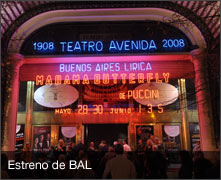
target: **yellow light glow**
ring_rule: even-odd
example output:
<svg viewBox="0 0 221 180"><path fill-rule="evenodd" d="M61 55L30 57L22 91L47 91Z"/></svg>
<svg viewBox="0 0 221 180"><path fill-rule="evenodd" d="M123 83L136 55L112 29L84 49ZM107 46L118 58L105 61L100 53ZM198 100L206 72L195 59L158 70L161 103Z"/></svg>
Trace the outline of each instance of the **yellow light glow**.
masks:
<svg viewBox="0 0 221 180"><path fill-rule="evenodd" d="M155 118L155 116L153 112L151 115L152 118Z"/></svg>

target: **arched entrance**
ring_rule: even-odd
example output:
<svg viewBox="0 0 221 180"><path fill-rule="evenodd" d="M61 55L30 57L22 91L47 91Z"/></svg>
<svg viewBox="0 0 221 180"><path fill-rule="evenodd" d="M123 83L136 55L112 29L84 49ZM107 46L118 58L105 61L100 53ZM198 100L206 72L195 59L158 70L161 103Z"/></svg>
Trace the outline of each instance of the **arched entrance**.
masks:
<svg viewBox="0 0 221 180"><path fill-rule="evenodd" d="M159 8L145 8L133 9L127 8L129 9L104 9L94 10L58 10L46 12L36 16L31 19L21 26L16 33L12 37L12 39L18 39L14 41L9 43L8 52L13 53L19 53L23 42L30 34L34 32L41 27L56 22L72 22L73 20L78 22L83 21L111 21L134 20L138 21L146 19L151 20L158 21L162 21L162 17L166 17L170 18L173 12L171 11ZM208 104L203 104L202 106L198 106L198 111L200 118L201 135L203 143L202 146L204 150L210 150L214 148L214 142L212 142L213 137L211 128L209 128L207 123L211 121L211 117L205 117L205 109L209 110ZM15 130L15 125L17 113L17 102L18 82L19 66L16 66L17 73L12 82L11 87L13 87L13 90L11 98L9 102L8 107L13 107L9 111L10 115L6 117L12 127L12 131ZM201 49L206 47L205 41L201 33L195 25L191 30L186 27L178 27L181 31L185 33L193 45L198 45ZM195 69L202 64L196 63L199 59L203 60L203 56L193 56L189 53L185 54L175 54L173 53L169 55L161 54L150 56L148 56L148 59L155 59L156 57L162 60L191 60L196 59L195 64ZM63 57L59 58L55 57L46 58L42 57L36 58L37 57L30 58L25 56L24 59L23 64L46 63L56 63L73 62L73 58ZM7 149L13 150L15 142L14 141L15 134L10 134L7 129L5 132L5 144L4 148ZM182 126L183 131L186 131L185 112L181 112L183 113ZM31 135L30 132L27 135L29 139L27 142L30 142ZM202 72L197 77L202 80ZM183 142L187 146L183 149L188 149L187 142ZM184 137L183 141L187 141L188 137ZM9 140L12 140L12 145L9 144ZM199 94L199 96L205 96L204 92L203 94ZM210 138L205 134L211 134ZM14 56L12 59L13 60L17 59ZM77 57L74 61L79 60ZM20 62L20 58L18 61Z"/></svg>

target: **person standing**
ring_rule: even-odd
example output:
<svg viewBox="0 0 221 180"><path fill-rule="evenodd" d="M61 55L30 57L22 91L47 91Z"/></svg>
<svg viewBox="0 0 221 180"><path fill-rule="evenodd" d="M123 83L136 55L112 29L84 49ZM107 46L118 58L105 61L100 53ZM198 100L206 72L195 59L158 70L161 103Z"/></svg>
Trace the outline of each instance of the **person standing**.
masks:
<svg viewBox="0 0 221 180"><path fill-rule="evenodd" d="M124 152L128 152L131 151L131 147L128 145L126 140L123 140L123 144Z"/></svg>
<svg viewBox="0 0 221 180"><path fill-rule="evenodd" d="M94 142L90 142L88 150L88 159L90 160L92 168L93 169L95 170L97 167L97 162L98 164L97 159L97 154L95 150L95 146Z"/></svg>
<svg viewBox="0 0 221 180"><path fill-rule="evenodd" d="M115 147L116 157L113 158L108 161L105 168L103 175L103 178L107 178L110 174L113 179L135 179L136 177L136 170L134 164L123 155L124 151L123 147L121 144L117 144Z"/></svg>
<svg viewBox="0 0 221 180"><path fill-rule="evenodd" d="M145 152L151 152L153 147L153 141L150 139L148 139L146 143L146 145L144 149Z"/></svg>
<svg viewBox="0 0 221 180"><path fill-rule="evenodd" d="M114 147L110 146L108 148L108 152L105 153L104 157L106 160L107 161L115 157L116 155L116 153L114 151Z"/></svg>
<svg viewBox="0 0 221 180"><path fill-rule="evenodd" d="M150 174L151 164L150 162L152 161L153 151L154 147L153 149L153 142L151 138L150 138L148 139L147 140L146 145L144 150L145 152L145 156L144 161L145 173L144 171L145 175L145 178L150 178Z"/></svg>
<svg viewBox="0 0 221 180"><path fill-rule="evenodd" d="M82 149L82 151L86 151L87 149L86 145L84 144L82 140L79 140L79 141L76 147L78 154L80 150L81 151Z"/></svg>
<svg viewBox="0 0 221 180"><path fill-rule="evenodd" d="M164 151L164 147L162 143L159 138L160 137L155 137L154 144L155 145L156 145L158 150L160 151Z"/></svg>
<svg viewBox="0 0 221 180"><path fill-rule="evenodd" d="M103 139L99 145L99 151L103 151L107 152L108 151L108 147L106 141L104 140Z"/></svg>
<svg viewBox="0 0 221 180"><path fill-rule="evenodd" d="M137 174L139 178L143 178L144 166L144 161L145 157L144 150L145 146L144 143L142 139L140 139L139 138L138 143L136 150L137 158L139 162L140 166L138 171L137 169Z"/></svg>
<svg viewBox="0 0 221 180"><path fill-rule="evenodd" d="M151 139L153 144L155 144L155 136L154 135L150 135L150 138L148 139Z"/></svg>
<svg viewBox="0 0 221 180"><path fill-rule="evenodd" d="M108 145L107 145L105 140L102 140L100 144L99 145L99 157L101 160L104 156L107 151L108 153Z"/></svg>
<svg viewBox="0 0 221 180"><path fill-rule="evenodd" d="M193 149L193 152L196 152L201 151L200 142L201 141L196 141L196 144Z"/></svg>
<svg viewBox="0 0 221 180"><path fill-rule="evenodd" d="M114 147L118 144L120 143L118 141L114 141L113 143L113 147Z"/></svg>
<svg viewBox="0 0 221 180"><path fill-rule="evenodd" d="M136 151L139 153L145 152L144 151L145 146L142 139L140 139L139 138L138 143Z"/></svg>
<svg viewBox="0 0 221 180"><path fill-rule="evenodd" d="M192 176L193 172L192 174L193 169L193 165L192 158L188 151L180 151L180 153L181 167L179 171L179 179L192 179Z"/></svg>
<svg viewBox="0 0 221 180"><path fill-rule="evenodd" d="M211 161L210 160L205 158L203 152L201 151L196 151L194 154L193 166L194 176L195 179L209 179L210 174L208 173L212 166L213 165Z"/></svg>
<svg viewBox="0 0 221 180"><path fill-rule="evenodd" d="M90 142L88 151L95 151L95 147L94 142Z"/></svg>
<svg viewBox="0 0 221 180"><path fill-rule="evenodd" d="M64 154L66 153L66 147L63 139L59 139L59 142L56 148L56 152L57 151Z"/></svg>

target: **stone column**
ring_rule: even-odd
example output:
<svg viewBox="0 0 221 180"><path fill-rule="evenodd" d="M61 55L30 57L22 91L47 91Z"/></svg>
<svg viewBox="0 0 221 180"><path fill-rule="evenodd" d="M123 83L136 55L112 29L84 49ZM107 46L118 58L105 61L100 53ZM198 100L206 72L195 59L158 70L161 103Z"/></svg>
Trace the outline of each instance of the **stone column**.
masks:
<svg viewBox="0 0 221 180"><path fill-rule="evenodd" d="M25 127L24 136L25 134L24 145L28 144L31 145L31 131L32 119L33 107L34 91L34 81L29 81L27 82L27 86L26 103L26 114ZM26 147L27 146L24 146L24 150L27 150Z"/></svg>
<svg viewBox="0 0 221 180"><path fill-rule="evenodd" d="M59 136L59 126L57 125L51 125L51 146L56 146L58 144Z"/></svg>
<svg viewBox="0 0 221 180"><path fill-rule="evenodd" d="M209 85L209 80L207 68L207 62L206 62L208 55L205 49L196 49L191 52L192 57L192 61L194 65L195 75L195 87L197 104L199 120L200 133L201 149L203 151L215 151L216 147L214 128L213 123L213 119L211 101Z"/></svg>
<svg viewBox="0 0 221 180"><path fill-rule="evenodd" d="M23 56L19 54L11 54L13 55L9 55L6 63L4 68L7 68L6 73L7 78L6 81L5 89L5 93L2 98L4 98L4 108L2 113L3 113L2 131L2 136L3 140L2 141L2 151L13 151L15 150L16 138L16 132L17 112L18 105L19 89L19 70L20 68L23 63Z"/></svg>
<svg viewBox="0 0 221 180"><path fill-rule="evenodd" d="M185 150L190 151L190 144L189 129L189 125L187 113L187 101L186 92L185 79L180 79L178 80L179 88L179 92L180 106L182 118L182 124L181 128L182 140L182 149Z"/></svg>

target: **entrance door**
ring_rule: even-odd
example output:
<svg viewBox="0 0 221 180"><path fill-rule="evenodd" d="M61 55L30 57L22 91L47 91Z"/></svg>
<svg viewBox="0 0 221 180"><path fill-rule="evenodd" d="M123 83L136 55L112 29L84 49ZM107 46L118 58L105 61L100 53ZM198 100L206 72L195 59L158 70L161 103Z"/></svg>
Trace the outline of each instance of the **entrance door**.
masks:
<svg viewBox="0 0 221 180"><path fill-rule="evenodd" d="M113 145L113 142L117 140L121 140L125 139L128 140L128 124L85 124L84 136L84 140L85 144L87 144L93 141L97 147L100 144L101 140L105 140L106 141L108 145Z"/></svg>

